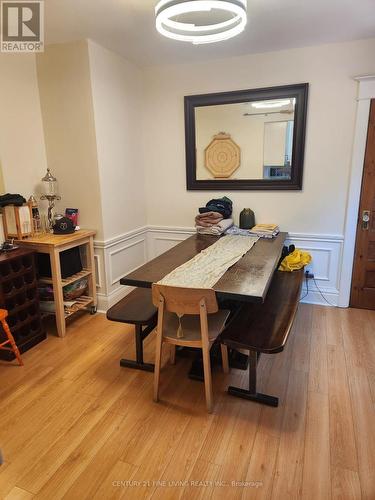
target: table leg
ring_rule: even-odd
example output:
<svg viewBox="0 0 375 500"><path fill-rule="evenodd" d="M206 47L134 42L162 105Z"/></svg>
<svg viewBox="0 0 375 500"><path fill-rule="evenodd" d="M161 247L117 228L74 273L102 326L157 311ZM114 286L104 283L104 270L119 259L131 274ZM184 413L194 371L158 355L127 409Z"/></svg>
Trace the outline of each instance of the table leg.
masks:
<svg viewBox="0 0 375 500"><path fill-rule="evenodd" d="M136 357L136 361L130 360L124 358L120 360L120 366L125 367L146 371L153 372L154 370L154 364L149 363L145 363L143 359L143 341L154 329L156 325L151 325L147 327L143 330L141 325L135 325L135 335Z"/></svg>
<svg viewBox="0 0 375 500"><path fill-rule="evenodd" d="M66 333L66 325L65 321L63 292L61 284L61 278L60 257L59 250L53 249L49 252L50 258L52 274L53 287L55 307L56 321L57 332L59 337L64 337Z"/></svg>
<svg viewBox="0 0 375 500"><path fill-rule="evenodd" d="M231 386L228 387L228 394L238 397L256 402L270 406L277 407L278 405L278 398L276 397L260 393L257 392L257 366L260 355L254 351L249 351L249 390Z"/></svg>

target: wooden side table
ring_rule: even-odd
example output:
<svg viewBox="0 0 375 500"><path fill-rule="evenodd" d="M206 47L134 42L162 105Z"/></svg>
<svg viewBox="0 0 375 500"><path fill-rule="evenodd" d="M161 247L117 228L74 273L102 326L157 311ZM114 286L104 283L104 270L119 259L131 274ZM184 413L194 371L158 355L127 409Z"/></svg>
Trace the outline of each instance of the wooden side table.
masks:
<svg viewBox="0 0 375 500"><path fill-rule="evenodd" d="M75 313L66 314L64 310L64 303L63 288L85 277L88 277L88 294L77 299L78 306L78 310L87 309L89 308L92 313L96 312L97 302L94 251L93 239L96 232L91 230L79 230L72 234L59 235L47 233L33 236L26 239L17 241L19 245L33 250L39 253L48 254L50 258L52 278L40 277L39 282L52 284L54 292L55 310L57 332L60 337L64 337L66 333L66 320ZM85 247L83 269L84 270L65 279L61 278L60 257L60 253L78 246Z"/></svg>

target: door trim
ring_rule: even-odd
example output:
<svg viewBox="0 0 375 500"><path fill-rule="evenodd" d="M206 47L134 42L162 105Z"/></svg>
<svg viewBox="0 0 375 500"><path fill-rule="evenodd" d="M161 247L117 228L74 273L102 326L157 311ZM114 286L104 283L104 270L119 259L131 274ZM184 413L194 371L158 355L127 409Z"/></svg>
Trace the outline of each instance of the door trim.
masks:
<svg viewBox="0 0 375 500"><path fill-rule="evenodd" d="M368 125L371 99L375 99L375 75L354 77L359 84L358 89L358 95L357 99L358 103L353 147L352 160L345 224L344 239L344 243L339 291L340 290L338 303L339 307L349 307L351 287L356 238L358 212L359 206L366 148Z"/></svg>

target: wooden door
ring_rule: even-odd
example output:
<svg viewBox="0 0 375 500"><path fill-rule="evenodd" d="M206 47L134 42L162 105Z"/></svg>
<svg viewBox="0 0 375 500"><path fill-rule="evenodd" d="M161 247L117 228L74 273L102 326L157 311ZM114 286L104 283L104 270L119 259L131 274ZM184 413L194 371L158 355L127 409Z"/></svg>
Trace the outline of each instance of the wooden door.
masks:
<svg viewBox="0 0 375 500"><path fill-rule="evenodd" d="M363 176L357 227L356 246L353 273L350 305L354 307L370 309L375 309L375 100L371 100L371 104Z"/></svg>

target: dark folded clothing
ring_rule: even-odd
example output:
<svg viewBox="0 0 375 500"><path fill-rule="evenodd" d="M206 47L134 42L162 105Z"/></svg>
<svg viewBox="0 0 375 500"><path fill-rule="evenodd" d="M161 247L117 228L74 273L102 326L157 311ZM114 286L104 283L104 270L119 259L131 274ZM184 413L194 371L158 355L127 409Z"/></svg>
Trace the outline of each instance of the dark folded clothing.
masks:
<svg viewBox="0 0 375 500"><path fill-rule="evenodd" d="M221 213L225 219L230 217L232 213L232 201L228 198L224 196L224 197L217 199L213 199L208 202L205 207L199 208L199 214L203 214L211 211Z"/></svg>
<svg viewBox="0 0 375 500"><path fill-rule="evenodd" d="M8 205L12 205L21 206L26 202L25 198L18 194L13 194L7 193L7 194L0 196L0 207L4 207Z"/></svg>

